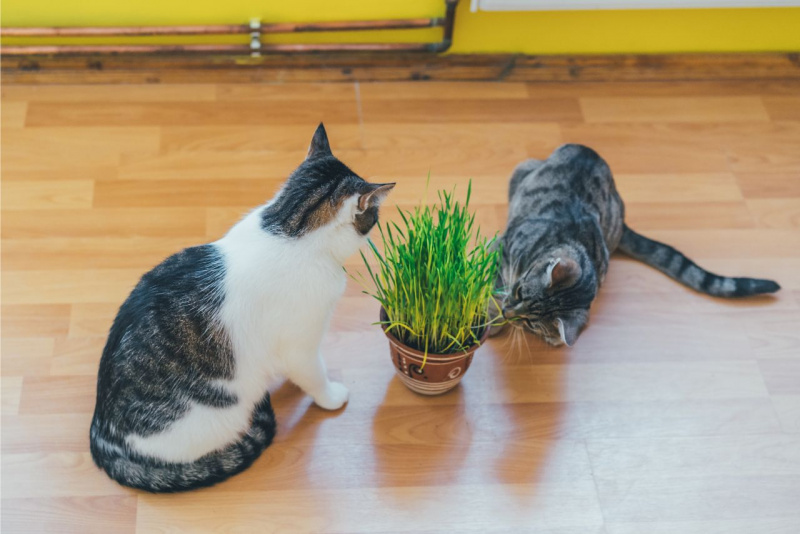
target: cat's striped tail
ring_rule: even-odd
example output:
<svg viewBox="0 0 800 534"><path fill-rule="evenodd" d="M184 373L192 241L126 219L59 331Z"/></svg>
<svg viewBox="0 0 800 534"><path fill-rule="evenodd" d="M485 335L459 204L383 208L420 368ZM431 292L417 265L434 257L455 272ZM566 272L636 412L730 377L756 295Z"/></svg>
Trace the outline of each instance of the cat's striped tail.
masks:
<svg viewBox="0 0 800 534"><path fill-rule="evenodd" d="M710 272L700 267L682 253L670 246L648 238L633 231L625 224L618 250L659 270L674 279L699 292L718 297L741 297L776 292L781 288L775 281L763 279L747 278L736 278L721 276Z"/></svg>
<svg viewBox="0 0 800 534"><path fill-rule="evenodd" d="M213 485L241 472L251 465L271 442L277 427L268 394L260 403L254 412L250 428L240 440L221 450L210 453L192 462L182 463L172 463L138 455L118 440L107 439L103 437L97 420L93 421L90 433L91 452L95 463L107 472L110 477L123 485L147 491L160 493L185 491Z"/></svg>

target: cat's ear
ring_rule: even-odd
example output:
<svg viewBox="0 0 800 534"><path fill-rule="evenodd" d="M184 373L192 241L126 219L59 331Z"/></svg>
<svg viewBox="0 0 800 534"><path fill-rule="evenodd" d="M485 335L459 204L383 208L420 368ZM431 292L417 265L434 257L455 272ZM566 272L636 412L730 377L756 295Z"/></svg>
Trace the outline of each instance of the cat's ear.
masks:
<svg viewBox="0 0 800 534"><path fill-rule="evenodd" d="M563 318L558 318L556 323L562 342L568 346L573 346L585 322L585 319L581 317L565 317Z"/></svg>
<svg viewBox="0 0 800 534"><path fill-rule="evenodd" d="M550 261L547 270L547 278L549 281L549 287L562 286L570 286L576 283L580 277L582 271L579 264L574 260L567 258L557 258Z"/></svg>
<svg viewBox="0 0 800 534"><path fill-rule="evenodd" d="M320 123L315 132L311 141L306 159L329 155L332 155L326 131L323 123Z"/></svg>
<svg viewBox="0 0 800 534"><path fill-rule="evenodd" d="M358 210L362 212L369 208L369 207L379 205L393 188L396 184L395 183L377 184L368 183L363 190L362 190L358 200Z"/></svg>

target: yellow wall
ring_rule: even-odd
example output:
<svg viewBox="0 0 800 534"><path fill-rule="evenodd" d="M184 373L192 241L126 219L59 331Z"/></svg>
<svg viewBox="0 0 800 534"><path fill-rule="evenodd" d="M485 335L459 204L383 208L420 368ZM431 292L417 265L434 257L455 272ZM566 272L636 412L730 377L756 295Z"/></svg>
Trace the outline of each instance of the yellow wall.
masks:
<svg viewBox="0 0 800 534"><path fill-rule="evenodd" d="M469 0L462 0L458 9L453 52L521 52L533 54L598 53L716 52L729 51L800 51L800 8L534 12L489 12L469 13ZM383 0L367 2L339 2L328 0L259 1L253 0L142 0L119 2L107 0L2 0L2 26L79 25L136 25L224 23L242 23L256 16L267 22L419 17L438 16L443 13L443 2L439 0ZM270 37L270 41L339 41L376 40L375 35L360 33L323 36L301 35ZM382 33L380 39L388 41L438 40L441 30L414 30ZM233 42L243 42L240 35ZM21 42L4 39L4 43Z"/></svg>

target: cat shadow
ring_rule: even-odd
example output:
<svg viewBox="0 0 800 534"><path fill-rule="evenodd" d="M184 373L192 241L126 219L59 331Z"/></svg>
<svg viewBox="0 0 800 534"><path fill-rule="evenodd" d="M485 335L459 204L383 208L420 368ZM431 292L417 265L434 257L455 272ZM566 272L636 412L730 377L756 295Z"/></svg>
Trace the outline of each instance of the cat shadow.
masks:
<svg viewBox="0 0 800 534"><path fill-rule="evenodd" d="M278 430L275 441L289 440L300 442L313 442L322 423L329 419L334 419L342 415L347 407L331 411L322 409L314 404L313 399L291 381L287 380L271 393L271 402L276 415Z"/></svg>
<svg viewBox="0 0 800 534"><path fill-rule="evenodd" d="M498 436L498 449L493 465L493 477L496 482L507 484L534 484L544 480L548 472L548 465L559 445L557 441L561 433L562 422L565 415L565 364L569 359L569 347L554 348L532 334L507 328L504 332L493 338L486 344L484 358L491 358L490 372L494 390L498 392L494 399L498 413L493 420Z"/></svg>
<svg viewBox="0 0 800 534"><path fill-rule="evenodd" d="M465 402L468 393L462 384L441 396L427 397L411 391L394 375L387 384L384 396L374 412L372 431L372 447L374 458L373 474L375 485L386 488L396 488L414 486L441 486L455 483L461 479L461 471L471 447L474 423Z"/></svg>
<svg viewBox="0 0 800 534"><path fill-rule="evenodd" d="M759 308L773 306L782 299L780 293L772 294L764 294L745 297L724 298L704 294L689 290L698 297L712 303L718 304L724 307L733 308Z"/></svg>
<svg viewBox="0 0 800 534"><path fill-rule="evenodd" d="M784 288L775 293L738 297L723 297L708 295L673 280L649 266L616 250L611 257L608 276L600 291L592 308L592 315L597 313L596 308L601 299L610 297L622 287L633 287L638 291L625 293L626 301L630 300L636 303L642 296L661 299L666 305L681 306L692 306L691 311L698 312L697 306L701 306L711 310L738 308L759 308L777 305L781 300L787 299L794 305L792 292ZM758 277L766 273L751 272L735 272L736 268L724 269L723 274L734 274L738 276L753 276Z"/></svg>

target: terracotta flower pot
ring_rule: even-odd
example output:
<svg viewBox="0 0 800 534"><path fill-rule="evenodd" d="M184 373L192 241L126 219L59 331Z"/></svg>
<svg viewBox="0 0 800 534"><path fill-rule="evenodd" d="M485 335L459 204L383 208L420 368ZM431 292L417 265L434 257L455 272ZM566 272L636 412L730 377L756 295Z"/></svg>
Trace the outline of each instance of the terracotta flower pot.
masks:
<svg viewBox="0 0 800 534"><path fill-rule="evenodd" d="M404 344L391 333L386 331L386 324L381 324L383 330L389 341L390 347L390 354L396 371L401 381L410 389L415 392L426 395L436 395L444 393L457 386L472 362L473 355L480 345L476 344L461 352L448 354L438 354L428 353L426 360L425 354ZM379 319L383 322L388 320L385 310L381 308ZM488 327L481 336L480 343L484 342L488 336Z"/></svg>

